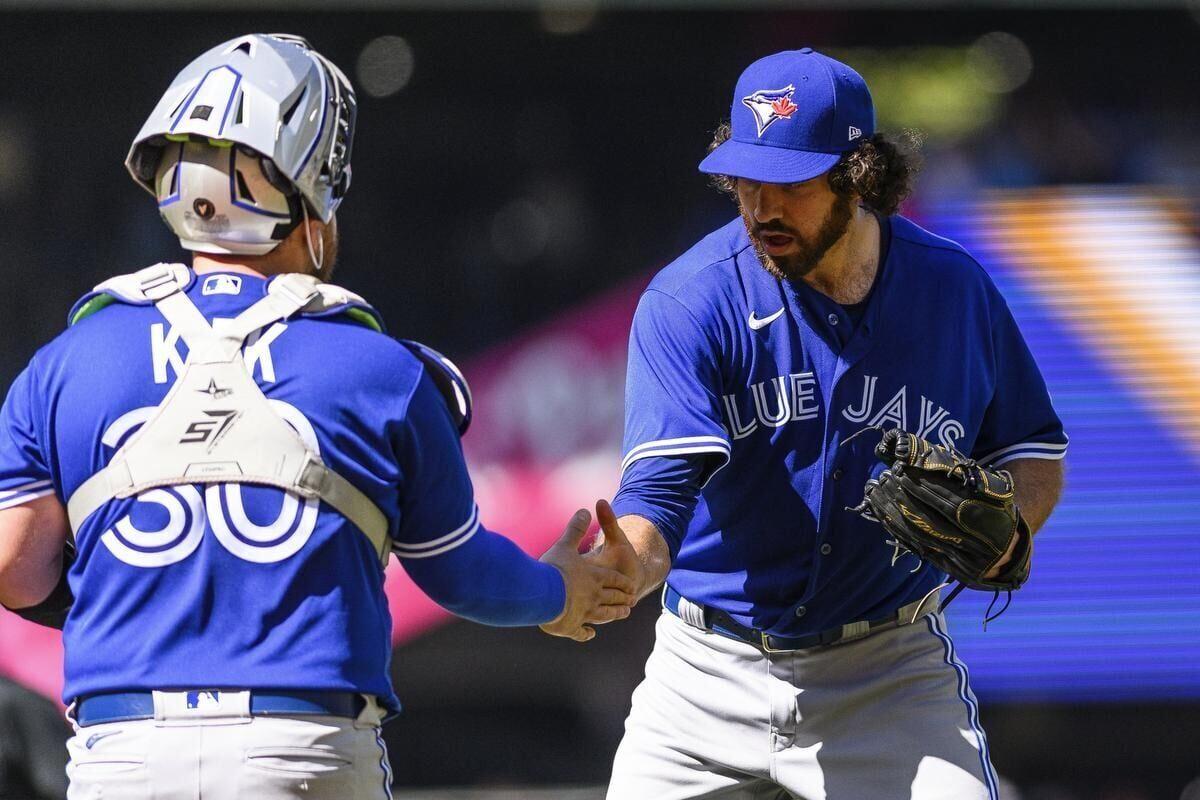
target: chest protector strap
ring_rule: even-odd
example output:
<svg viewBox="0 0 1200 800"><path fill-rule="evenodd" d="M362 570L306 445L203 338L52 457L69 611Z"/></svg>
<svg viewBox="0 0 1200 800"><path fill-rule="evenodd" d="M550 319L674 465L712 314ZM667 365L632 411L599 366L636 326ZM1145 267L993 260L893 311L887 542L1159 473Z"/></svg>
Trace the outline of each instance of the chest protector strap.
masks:
<svg viewBox="0 0 1200 800"><path fill-rule="evenodd" d="M219 320L211 327L183 290L191 279L187 268L180 265L161 265L113 280L120 295L152 301L190 349L182 372L152 416L114 455L108 465L85 481L68 500L68 516L76 532L87 518L110 499L131 497L152 488L189 484L242 483L276 487L306 499L320 498L365 533L381 562L385 564L389 555L387 517L366 495L323 463L272 407L244 364L241 348L248 335L305 309L326 304L322 292L338 292L309 275L287 274L270 281L267 295L232 320Z"/></svg>

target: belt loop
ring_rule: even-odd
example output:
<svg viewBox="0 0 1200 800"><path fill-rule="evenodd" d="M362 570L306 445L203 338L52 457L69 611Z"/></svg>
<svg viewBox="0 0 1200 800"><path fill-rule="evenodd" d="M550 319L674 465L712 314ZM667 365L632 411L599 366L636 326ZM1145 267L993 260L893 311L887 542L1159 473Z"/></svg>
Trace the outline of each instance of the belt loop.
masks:
<svg viewBox="0 0 1200 800"><path fill-rule="evenodd" d="M852 623L844 624L842 627L839 642L847 642L863 638L870 633L870 623L867 621L858 621Z"/></svg>
<svg viewBox="0 0 1200 800"><path fill-rule="evenodd" d="M686 623L702 630L708 630L705 618L704 607L693 602L684 597L680 596L678 603L678 613L681 619Z"/></svg>
<svg viewBox="0 0 1200 800"><path fill-rule="evenodd" d="M920 600L914 604L910 604L900 609L899 615L899 624L903 625L915 623L917 619L923 615L923 611L926 603L931 597L934 599L933 608L937 608L941 589L949 585L948 580L935 587ZM909 609L913 610L911 618L905 621L904 616Z"/></svg>
<svg viewBox="0 0 1200 800"><path fill-rule="evenodd" d="M358 696L362 698L364 702L364 707L354 722L355 728L375 728L380 726L383 720L386 715L386 711L378 701L374 695L363 694Z"/></svg>
<svg viewBox="0 0 1200 800"><path fill-rule="evenodd" d="M219 725L246 724L251 721L251 690L246 690L214 690L152 691L155 727L184 727L199 724Z"/></svg>

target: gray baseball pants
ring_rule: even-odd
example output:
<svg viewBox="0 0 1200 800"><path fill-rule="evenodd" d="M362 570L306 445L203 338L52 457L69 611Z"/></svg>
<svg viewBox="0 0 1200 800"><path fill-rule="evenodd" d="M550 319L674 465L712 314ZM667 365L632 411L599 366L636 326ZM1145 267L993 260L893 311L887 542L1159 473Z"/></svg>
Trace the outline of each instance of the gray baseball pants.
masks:
<svg viewBox="0 0 1200 800"><path fill-rule="evenodd" d="M357 719L326 716L252 716L237 708L237 692L221 692L221 703L232 701L229 710L210 709L202 716L178 710L183 704L173 703L174 709L156 707L156 719L106 723L77 728L68 745L70 759L68 800L329 800L391 800L391 775L386 750L380 734L381 708L372 700Z"/></svg>
<svg viewBox="0 0 1200 800"><path fill-rule="evenodd" d="M957 658L942 615L935 614L843 644L767 655L754 646L691 626L665 611L657 624L657 640L646 667L646 678L634 693L625 735L615 758L607 800L680 800L694 798L743 800L997 800L997 781L964 664Z"/></svg>

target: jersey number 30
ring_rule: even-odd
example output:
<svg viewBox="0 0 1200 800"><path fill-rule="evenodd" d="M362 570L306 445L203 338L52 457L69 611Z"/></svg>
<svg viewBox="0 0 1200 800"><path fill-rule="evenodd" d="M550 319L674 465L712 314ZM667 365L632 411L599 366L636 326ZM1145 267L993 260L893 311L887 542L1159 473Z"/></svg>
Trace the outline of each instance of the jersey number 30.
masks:
<svg viewBox="0 0 1200 800"><path fill-rule="evenodd" d="M141 567L162 567L184 560L197 549L208 525L222 546L241 559L257 563L271 563L285 560L300 550L308 541L315 529L319 504L317 499L304 500L281 490L271 490L283 496L282 504L274 521L263 526L250 520L244 506L241 486L237 484L213 484L201 489L193 485L152 489L137 495L136 504L152 504L159 507L158 513L139 513L139 520L166 515L166 519L154 529L147 530L134 526L134 511L123 517L101 535L101 541L116 558L130 565ZM105 431L102 441L107 446L117 448L158 409L154 405L124 413ZM269 400L270 405L298 434L311 450L319 455L319 445L312 425L298 409L283 401Z"/></svg>

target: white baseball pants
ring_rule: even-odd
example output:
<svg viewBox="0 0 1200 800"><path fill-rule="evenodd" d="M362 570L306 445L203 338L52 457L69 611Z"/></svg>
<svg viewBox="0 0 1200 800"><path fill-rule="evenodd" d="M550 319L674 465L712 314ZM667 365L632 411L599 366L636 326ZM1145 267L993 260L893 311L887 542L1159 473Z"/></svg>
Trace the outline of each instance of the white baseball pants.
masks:
<svg viewBox="0 0 1200 800"><path fill-rule="evenodd" d="M207 715L160 713L163 718L76 727L76 734L67 742L70 758L68 800L318 800L391 800L391 774L386 750L380 732L381 710L372 699L357 720L330 716L252 716L232 710L226 717L210 709ZM237 692L221 692L221 698L236 699Z"/></svg>
<svg viewBox="0 0 1200 800"><path fill-rule="evenodd" d="M965 666L957 658L942 615L933 613L908 625L881 631L862 639L828 647L765 655L757 647L691 626L666 611L658 622L656 644L648 661L645 680L635 691L625 733L615 759L607 800L679 800L697 798L735 800L998 800L998 785Z"/></svg>

